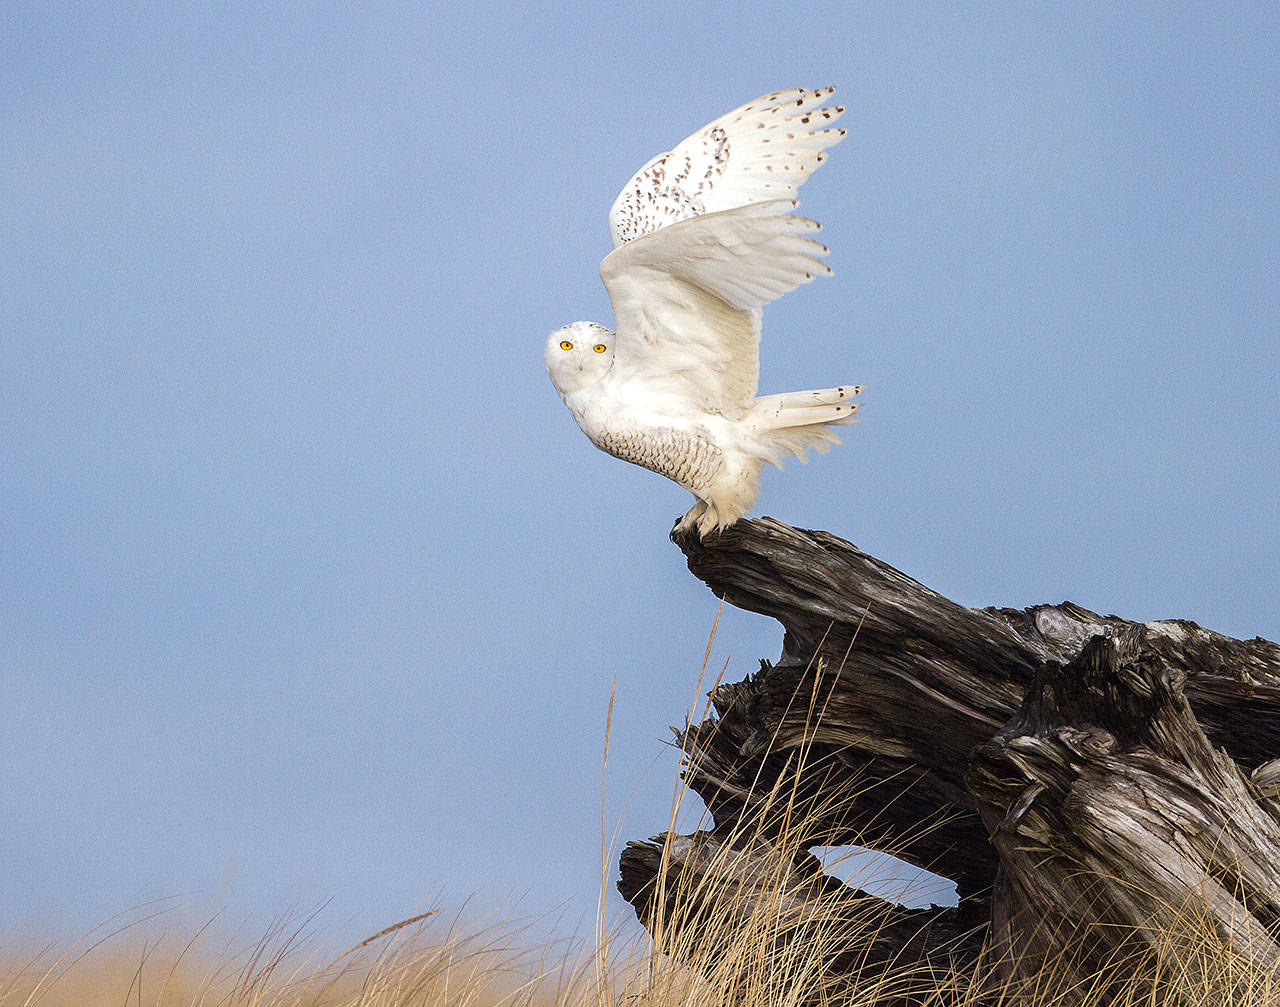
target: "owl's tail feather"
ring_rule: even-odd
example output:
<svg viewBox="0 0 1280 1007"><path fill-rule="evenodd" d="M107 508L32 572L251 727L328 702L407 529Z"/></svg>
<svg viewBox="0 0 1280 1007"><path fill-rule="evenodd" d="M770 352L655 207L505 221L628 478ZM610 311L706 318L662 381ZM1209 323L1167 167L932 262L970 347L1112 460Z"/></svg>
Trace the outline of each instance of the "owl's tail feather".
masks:
<svg viewBox="0 0 1280 1007"><path fill-rule="evenodd" d="M758 430L764 459L779 468L788 454L802 461L807 461L807 448L824 454L831 445L841 443L831 427L855 422L859 404L848 400L864 391L863 386L848 385L832 388L785 393L757 398L750 415Z"/></svg>

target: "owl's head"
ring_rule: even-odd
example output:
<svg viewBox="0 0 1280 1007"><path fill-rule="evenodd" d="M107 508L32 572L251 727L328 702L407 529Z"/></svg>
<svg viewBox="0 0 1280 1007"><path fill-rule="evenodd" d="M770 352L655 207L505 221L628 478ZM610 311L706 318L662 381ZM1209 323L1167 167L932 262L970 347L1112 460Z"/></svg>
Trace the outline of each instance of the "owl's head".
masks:
<svg viewBox="0 0 1280 1007"><path fill-rule="evenodd" d="M557 330L549 335L544 352L545 366L553 384L562 397L597 384L609 370L613 363L615 333L597 323L579 321Z"/></svg>

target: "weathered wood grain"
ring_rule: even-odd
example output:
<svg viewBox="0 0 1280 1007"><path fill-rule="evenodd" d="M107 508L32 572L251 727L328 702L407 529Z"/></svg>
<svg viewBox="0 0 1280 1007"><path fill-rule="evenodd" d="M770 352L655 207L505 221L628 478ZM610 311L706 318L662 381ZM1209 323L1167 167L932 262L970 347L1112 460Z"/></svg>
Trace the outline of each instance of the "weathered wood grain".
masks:
<svg viewBox="0 0 1280 1007"><path fill-rule="evenodd" d="M1093 635L1070 664L1046 663L1011 723L975 751L967 781L1001 860L990 942L1013 972L1032 974L1048 961L1090 976L1101 972L1129 948L1125 960L1159 968L1161 958L1184 956L1192 945L1229 947L1252 967L1269 971L1280 969L1280 817L1231 758L1210 744L1186 700L1186 675L1154 659L1147 626L1122 627L1113 637ZM1169 940L1184 931L1185 943Z"/></svg>
<svg viewBox="0 0 1280 1007"><path fill-rule="evenodd" d="M681 733L686 752L685 778L713 813L710 841L726 841L758 813L762 795L805 760L795 797L816 845L862 845L886 851L956 881L961 901L941 945L954 952L956 935L995 922L994 942L1003 952L1043 956L1051 946L1029 934L1026 921L1037 914L1037 933L1080 929L1089 913L1046 896L1038 902L1028 893L1038 883L1034 855L1017 856L1012 822L1038 828L1036 815L1057 795L1063 810L1051 828L1073 836L1071 850L1089 870L1106 867L1136 885L1156 861L1171 863L1167 852L1144 859L1139 835L1157 820L1223 836L1238 812L1241 834L1234 848L1280 862L1280 837L1269 830L1280 799L1280 646L1265 640L1233 640L1184 620L1137 623L1065 603L1024 609L974 609L955 603L834 535L797 529L767 518L739 522L716 537L675 537L693 573L730 604L779 619L785 629L782 658L739 683L722 685L712 693L716 716ZM1264 909L1235 929L1261 964L1272 961L1265 933L1277 921ZM1125 774L1082 762L1102 730L1129 760ZM1045 730L1060 740L1035 771L1009 754ZM1156 820L1139 814L1135 794L1180 795ZM1199 848L1178 870L1227 870ZM647 861L633 851L627 890L642 891ZM1248 875L1252 899L1271 900L1270 874ZM1098 685L1100 654L1118 654L1108 673L1125 687ZM1074 705L1049 702L1075 675ZM1120 838L1106 846L1104 820ZM1141 903L1129 901L1130 926Z"/></svg>

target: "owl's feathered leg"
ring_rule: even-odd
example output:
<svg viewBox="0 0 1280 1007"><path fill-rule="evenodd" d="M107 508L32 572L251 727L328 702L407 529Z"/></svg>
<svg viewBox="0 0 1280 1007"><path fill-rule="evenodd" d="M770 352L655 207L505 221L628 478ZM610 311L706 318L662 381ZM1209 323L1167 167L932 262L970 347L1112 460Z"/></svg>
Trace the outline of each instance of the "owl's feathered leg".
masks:
<svg viewBox="0 0 1280 1007"><path fill-rule="evenodd" d="M745 512L741 509L726 511L724 507L718 508L715 504L699 500L684 517L679 520L673 530L673 534L681 535L686 534L695 529L699 538L702 539L735 523Z"/></svg>
<svg viewBox="0 0 1280 1007"><path fill-rule="evenodd" d="M725 527L732 523L713 506L707 506L704 512L696 523L700 539L708 535Z"/></svg>
<svg viewBox="0 0 1280 1007"><path fill-rule="evenodd" d="M701 522L708 510L708 505L703 501L699 499L695 504L677 523L672 532L683 534L689 532L695 525L699 525L699 533L700 537L705 534L701 526Z"/></svg>

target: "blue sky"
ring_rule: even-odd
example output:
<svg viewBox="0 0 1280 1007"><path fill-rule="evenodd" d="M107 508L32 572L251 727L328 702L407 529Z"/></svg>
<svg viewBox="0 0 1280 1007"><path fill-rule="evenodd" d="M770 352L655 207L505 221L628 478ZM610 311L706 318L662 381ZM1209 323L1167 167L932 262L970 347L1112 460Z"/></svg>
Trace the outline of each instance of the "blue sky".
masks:
<svg viewBox="0 0 1280 1007"><path fill-rule="evenodd" d="M447 901L589 915L598 885L604 718L617 679L604 817L634 839L664 828L676 761L663 742L689 705L717 605L665 536L690 501L679 487L595 451L576 429L541 369L544 335L569 320L612 318L596 265L608 249L607 208L634 169L717 115L775 88L839 84L849 136L802 192L803 212L823 221L835 273L766 310L761 391L867 383L865 419L831 455L767 476L759 513L837 533L963 603L1021 606L1064 599L1133 618L1187 617L1234 636L1280 638L1280 284L1280 14L1272 4L839 4L781 17L777 4L573 6L540 15L494 5L76 5L8 5L0 38L0 462L0 844L6 852L0 935L85 927L143 900L167 896L260 917L329 900L328 917L378 929L442 890ZM727 612L711 660L737 679L779 651L780 630L759 617Z"/></svg>

